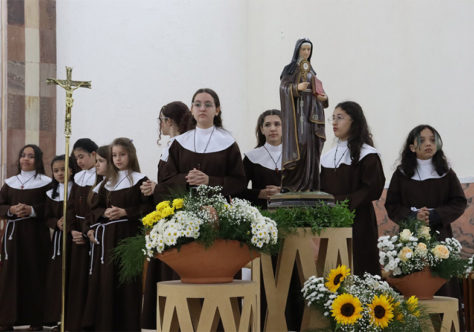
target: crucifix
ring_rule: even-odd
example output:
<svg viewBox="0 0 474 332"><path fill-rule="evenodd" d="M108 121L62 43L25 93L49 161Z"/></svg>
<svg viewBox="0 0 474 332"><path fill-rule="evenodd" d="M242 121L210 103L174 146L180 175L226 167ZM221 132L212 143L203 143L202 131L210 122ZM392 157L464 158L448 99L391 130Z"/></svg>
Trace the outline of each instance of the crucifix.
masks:
<svg viewBox="0 0 474 332"><path fill-rule="evenodd" d="M75 90L82 87L87 88L91 88L91 81L72 81L72 67L66 67L66 79L64 80L49 78L45 81L49 84L55 84L66 90L66 95L65 127L64 129L65 141L65 154L64 189L63 214L63 224L62 245L62 295L61 318L61 327L60 325L61 332L64 332L65 324L65 303L66 295L65 297L66 289L66 245L67 239L66 224L66 218L68 190L69 168L69 143L71 132L71 112L73 104L73 100L72 95Z"/></svg>

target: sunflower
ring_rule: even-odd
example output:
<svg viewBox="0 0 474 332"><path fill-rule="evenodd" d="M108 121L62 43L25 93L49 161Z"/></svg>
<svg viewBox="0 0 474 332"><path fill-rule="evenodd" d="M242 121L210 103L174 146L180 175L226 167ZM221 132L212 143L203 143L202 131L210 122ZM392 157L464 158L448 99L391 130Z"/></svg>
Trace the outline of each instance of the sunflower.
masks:
<svg viewBox="0 0 474 332"><path fill-rule="evenodd" d="M332 304L332 315L339 324L347 325L351 325L355 323L359 319L362 317L361 312L363 308L359 299L350 294L345 293L340 295L336 298Z"/></svg>
<svg viewBox="0 0 474 332"><path fill-rule="evenodd" d="M342 282L345 278L350 273L350 269L348 268L344 265L339 265L336 269L332 269L329 274L327 278L327 282L325 284L326 288L330 290L332 292L336 292Z"/></svg>
<svg viewBox="0 0 474 332"><path fill-rule="evenodd" d="M415 316L415 317L419 317L420 316L420 312L418 309L418 298L414 296L411 296L407 301L406 299L407 308L411 314Z"/></svg>
<svg viewBox="0 0 474 332"><path fill-rule="evenodd" d="M379 296L374 296L372 303L368 304L370 316L373 324L381 328L387 327L389 323L394 317L393 311L393 307L389 299L384 294Z"/></svg>

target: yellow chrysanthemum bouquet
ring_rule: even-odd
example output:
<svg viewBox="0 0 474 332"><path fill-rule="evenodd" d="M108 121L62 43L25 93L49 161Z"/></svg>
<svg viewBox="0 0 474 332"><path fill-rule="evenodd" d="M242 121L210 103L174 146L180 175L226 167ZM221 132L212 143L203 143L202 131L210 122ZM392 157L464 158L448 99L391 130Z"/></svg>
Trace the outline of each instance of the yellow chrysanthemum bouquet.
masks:
<svg viewBox="0 0 474 332"><path fill-rule="evenodd" d="M168 249L197 240L207 246L211 244L216 239L236 240L246 244L251 248L259 251L267 249L277 243L278 230L275 221L267 217L262 216L258 209L250 205L248 201L240 199L234 199L229 203L220 193L221 187L198 186L193 195L171 201L163 201L156 206L156 210L141 218L146 231L144 252L148 257L152 257L157 253L161 253Z"/></svg>
<svg viewBox="0 0 474 332"><path fill-rule="evenodd" d="M361 277L350 274L350 269L343 265L339 265L336 269L331 270L326 278L312 276L305 282L302 292L308 306L313 306L323 314L329 320L332 330L347 331L422 331L425 317L418 304L418 299L414 297L405 300L386 282L381 280L381 276L376 276L366 273Z"/></svg>

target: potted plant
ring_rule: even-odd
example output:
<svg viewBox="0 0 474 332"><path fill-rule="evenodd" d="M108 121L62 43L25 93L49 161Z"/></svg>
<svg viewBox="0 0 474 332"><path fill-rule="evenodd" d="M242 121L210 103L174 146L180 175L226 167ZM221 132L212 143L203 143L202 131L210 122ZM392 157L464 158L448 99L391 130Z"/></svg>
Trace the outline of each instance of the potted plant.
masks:
<svg viewBox="0 0 474 332"><path fill-rule="evenodd" d="M344 265L339 265L336 269L332 269L326 278L313 276L306 281L302 290L303 295L308 305L314 307L326 317L329 325L326 330L337 331L421 331L426 316L418 305L418 299L414 296L405 301L387 282L381 280L381 276L376 276L366 273L361 277L350 274L350 270Z"/></svg>
<svg viewBox="0 0 474 332"><path fill-rule="evenodd" d="M432 299L435 292L447 281L453 277L462 277L472 271L473 263L473 257L464 260L461 256L461 244L454 238L447 238L441 241L436 240L436 236L427 225L418 220L410 220L400 225L400 231L397 235L379 237L378 244L381 264L388 282L398 289L406 296L416 295L421 299Z"/></svg>
<svg viewBox="0 0 474 332"><path fill-rule="evenodd" d="M272 219L262 216L258 209L250 205L248 201L241 199L233 199L230 203L220 194L221 188L201 185L190 194L172 200L160 202L153 211L141 219L144 226L144 234L123 243L116 252L121 261L122 271L125 275L135 272L140 272L142 268L129 268L133 263L131 249L141 246L141 252L149 258L155 257L163 261L176 271L181 278L182 282L199 283L214 283L231 282L236 272L251 260L259 255L259 251L268 250L277 243L278 233L276 224Z"/></svg>

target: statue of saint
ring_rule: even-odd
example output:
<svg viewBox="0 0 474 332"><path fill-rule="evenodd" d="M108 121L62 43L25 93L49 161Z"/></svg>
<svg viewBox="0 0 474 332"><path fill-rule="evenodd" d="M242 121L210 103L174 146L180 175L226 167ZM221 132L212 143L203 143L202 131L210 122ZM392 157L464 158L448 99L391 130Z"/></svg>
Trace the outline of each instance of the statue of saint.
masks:
<svg viewBox="0 0 474 332"><path fill-rule="evenodd" d="M319 171L320 157L326 137L325 132L325 123L324 108L328 108L328 98L322 87L321 81L316 77L316 73L310 63L313 49L313 45L309 39L299 39L296 44L291 62L285 66L281 75L280 93L282 117L282 136L283 140L282 157L282 192L288 192L319 191Z"/></svg>

